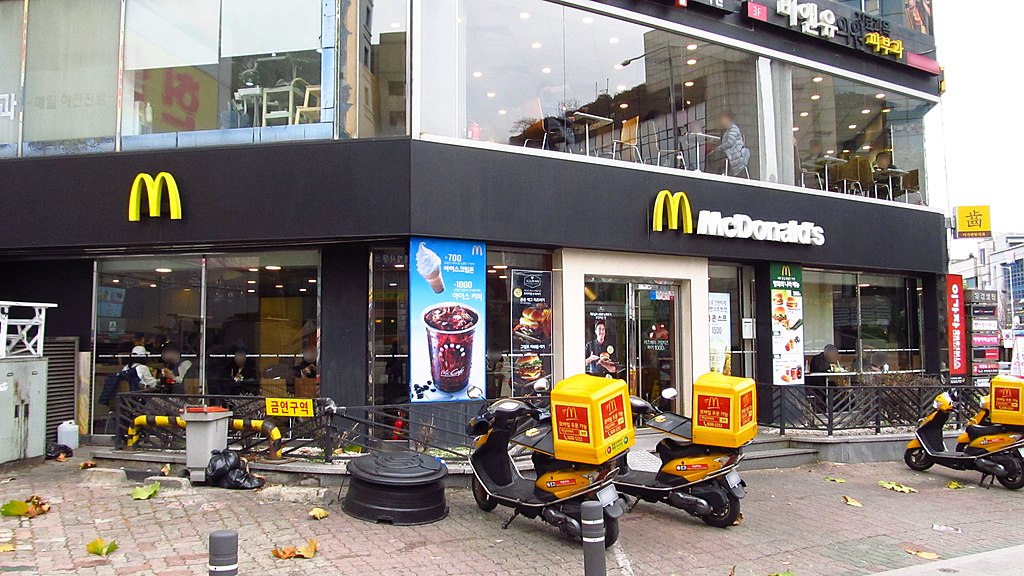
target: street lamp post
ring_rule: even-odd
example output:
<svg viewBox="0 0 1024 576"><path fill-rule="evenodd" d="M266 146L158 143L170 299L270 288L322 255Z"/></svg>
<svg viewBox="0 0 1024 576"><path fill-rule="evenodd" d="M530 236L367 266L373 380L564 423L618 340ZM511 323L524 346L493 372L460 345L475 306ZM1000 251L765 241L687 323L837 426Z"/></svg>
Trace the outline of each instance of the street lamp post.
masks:
<svg viewBox="0 0 1024 576"><path fill-rule="evenodd" d="M1008 283L1010 310L1010 331L1015 337L1015 325L1016 321L1015 310L1015 296L1013 284L1012 269L1012 263L1004 263L999 264L1003 272L1003 278L1008 280L1007 285Z"/></svg>
<svg viewBox="0 0 1024 576"><path fill-rule="evenodd" d="M661 50L667 49L668 53L669 75L669 92L673 147L677 164L678 168L678 157L682 152L680 145L678 123L676 107L675 86L673 53L671 44L666 44L638 56L627 59L621 62L620 66L625 67L636 61Z"/></svg>

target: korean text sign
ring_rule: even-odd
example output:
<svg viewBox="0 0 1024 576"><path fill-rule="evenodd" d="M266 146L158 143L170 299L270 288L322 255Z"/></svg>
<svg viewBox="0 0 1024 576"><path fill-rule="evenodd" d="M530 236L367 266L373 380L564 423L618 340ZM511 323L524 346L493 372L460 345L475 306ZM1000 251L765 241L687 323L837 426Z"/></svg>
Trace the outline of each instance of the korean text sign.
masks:
<svg viewBox="0 0 1024 576"><path fill-rule="evenodd" d="M773 365L773 383L778 384L802 384L804 380L804 327L802 285L802 268L795 264L773 263L770 268L770 301Z"/></svg>
<svg viewBox="0 0 1024 576"><path fill-rule="evenodd" d="M962 376L967 374L967 344L966 339L962 275L947 275L946 288L947 306L946 310L949 356L949 370L951 376Z"/></svg>

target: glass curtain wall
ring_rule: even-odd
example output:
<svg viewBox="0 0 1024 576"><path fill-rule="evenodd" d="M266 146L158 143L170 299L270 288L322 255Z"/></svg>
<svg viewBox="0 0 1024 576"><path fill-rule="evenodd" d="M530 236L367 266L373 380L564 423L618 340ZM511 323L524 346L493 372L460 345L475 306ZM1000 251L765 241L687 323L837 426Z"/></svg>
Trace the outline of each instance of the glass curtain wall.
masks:
<svg viewBox="0 0 1024 576"><path fill-rule="evenodd" d="M803 288L805 323L805 352L808 360L830 344L838 346L841 365L850 372L917 371L922 370L922 351L921 328L922 317L921 288L918 279L898 276L831 272L812 270L805 270Z"/></svg>
<svg viewBox="0 0 1024 576"><path fill-rule="evenodd" d="M756 340L743 338L742 323L744 318L755 319L754 300L753 270L749 267L729 264L710 264L709 269L709 292L713 295L726 294L729 301L727 322L729 335L727 340L720 334L711 334L712 367L722 366L724 374L756 378ZM723 352L722 345L726 341L729 347L724 350L727 356L727 363L720 360L717 356ZM710 313L724 314L719 304L716 310ZM724 324L719 319L711 322L713 326Z"/></svg>
<svg viewBox="0 0 1024 576"><path fill-rule="evenodd" d="M21 60L24 0L0 0L0 60L3 64L0 68L0 158L17 157L18 132L19 118L23 108L21 88Z"/></svg>
<svg viewBox="0 0 1024 576"><path fill-rule="evenodd" d="M195 256L103 259L97 262L94 394L92 401L93 433L113 433L112 411L115 393L131 391L131 382L108 382L108 377L121 371L130 362L144 362L152 379L142 384L158 392L317 397L319 381L319 253L314 251ZM146 353L133 352L140 345Z"/></svg>
<svg viewBox="0 0 1024 576"><path fill-rule="evenodd" d="M453 2L424 3L424 32L445 39L423 45L421 132L510 145L757 178L760 150L756 56L688 37L541 0L464 0Z"/></svg>

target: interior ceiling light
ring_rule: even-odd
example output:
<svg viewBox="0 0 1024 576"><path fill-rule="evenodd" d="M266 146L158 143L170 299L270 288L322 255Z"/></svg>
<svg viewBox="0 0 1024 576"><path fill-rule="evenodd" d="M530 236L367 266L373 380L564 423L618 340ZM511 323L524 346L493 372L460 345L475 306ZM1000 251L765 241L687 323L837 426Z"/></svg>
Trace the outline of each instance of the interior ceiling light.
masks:
<svg viewBox="0 0 1024 576"><path fill-rule="evenodd" d="M861 113L866 115L871 113L871 110L869 109L863 109L861 112Z"/></svg>
<svg viewBox="0 0 1024 576"><path fill-rule="evenodd" d="M163 274L170 273L174 270L168 268L160 267L162 268L157 268L156 267L155 272Z"/></svg>
<svg viewBox="0 0 1024 576"><path fill-rule="evenodd" d="M549 67L545 67L541 69L541 71L542 73L547 74L551 73L552 69Z"/></svg>
<svg viewBox="0 0 1024 576"><path fill-rule="evenodd" d="M810 97L810 98L812 101L816 101L820 99L820 95L816 94L815 94Z"/></svg>
<svg viewBox="0 0 1024 576"><path fill-rule="evenodd" d="M521 12L519 15L520 18L525 20L530 18L530 13L528 12Z"/></svg>
<svg viewBox="0 0 1024 576"><path fill-rule="evenodd" d="M483 74L481 73L483 72L475 71L471 74L475 78L481 78Z"/></svg>
<svg viewBox="0 0 1024 576"><path fill-rule="evenodd" d="M281 266L277 265L269 265L265 266L265 269L269 271L277 271L281 270Z"/></svg>
<svg viewBox="0 0 1024 576"><path fill-rule="evenodd" d="M879 93L875 95L876 100L877 99L883 99L887 96L883 93Z"/></svg>
<svg viewBox="0 0 1024 576"><path fill-rule="evenodd" d="M538 49L542 47L542 43L538 42L535 42L531 44L531 47L535 49Z"/></svg>
<svg viewBox="0 0 1024 576"><path fill-rule="evenodd" d="M819 83L823 81L823 77L819 76L817 76L812 79L812 81L815 83Z"/></svg>
<svg viewBox="0 0 1024 576"><path fill-rule="evenodd" d="M687 65L695 65L697 62L697 60L691 58L686 61Z"/></svg>
<svg viewBox="0 0 1024 576"><path fill-rule="evenodd" d="M686 87L690 87L694 86L694 82L692 81L688 81L684 83L685 88Z"/></svg>
<svg viewBox="0 0 1024 576"><path fill-rule="evenodd" d="M799 116L801 117L805 117L809 116L809 112L803 111L805 112L800 112Z"/></svg>
<svg viewBox="0 0 1024 576"><path fill-rule="evenodd" d="M614 44L618 44L620 40L619 39L618 37L610 37L609 39L609 43Z"/></svg>
<svg viewBox="0 0 1024 576"><path fill-rule="evenodd" d="M693 43L690 44L686 46L687 50L693 51L698 49L698 45Z"/></svg>

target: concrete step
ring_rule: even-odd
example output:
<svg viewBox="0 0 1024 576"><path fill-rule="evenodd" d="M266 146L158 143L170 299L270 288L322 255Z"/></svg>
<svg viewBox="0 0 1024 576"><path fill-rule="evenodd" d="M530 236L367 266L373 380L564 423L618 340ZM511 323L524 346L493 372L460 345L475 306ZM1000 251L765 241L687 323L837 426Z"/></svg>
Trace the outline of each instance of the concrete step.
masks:
<svg viewBox="0 0 1024 576"><path fill-rule="evenodd" d="M744 452L748 453L789 448L791 447L790 438L778 435L758 435L749 445L744 448Z"/></svg>
<svg viewBox="0 0 1024 576"><path fill-rule="evenodd" d="M776 449L763 450L752 452L747 452L740 464L739 469L744 470L787 468L792 468L817 462L819 458L819 450L804 448L782 448Z"/></svg>

